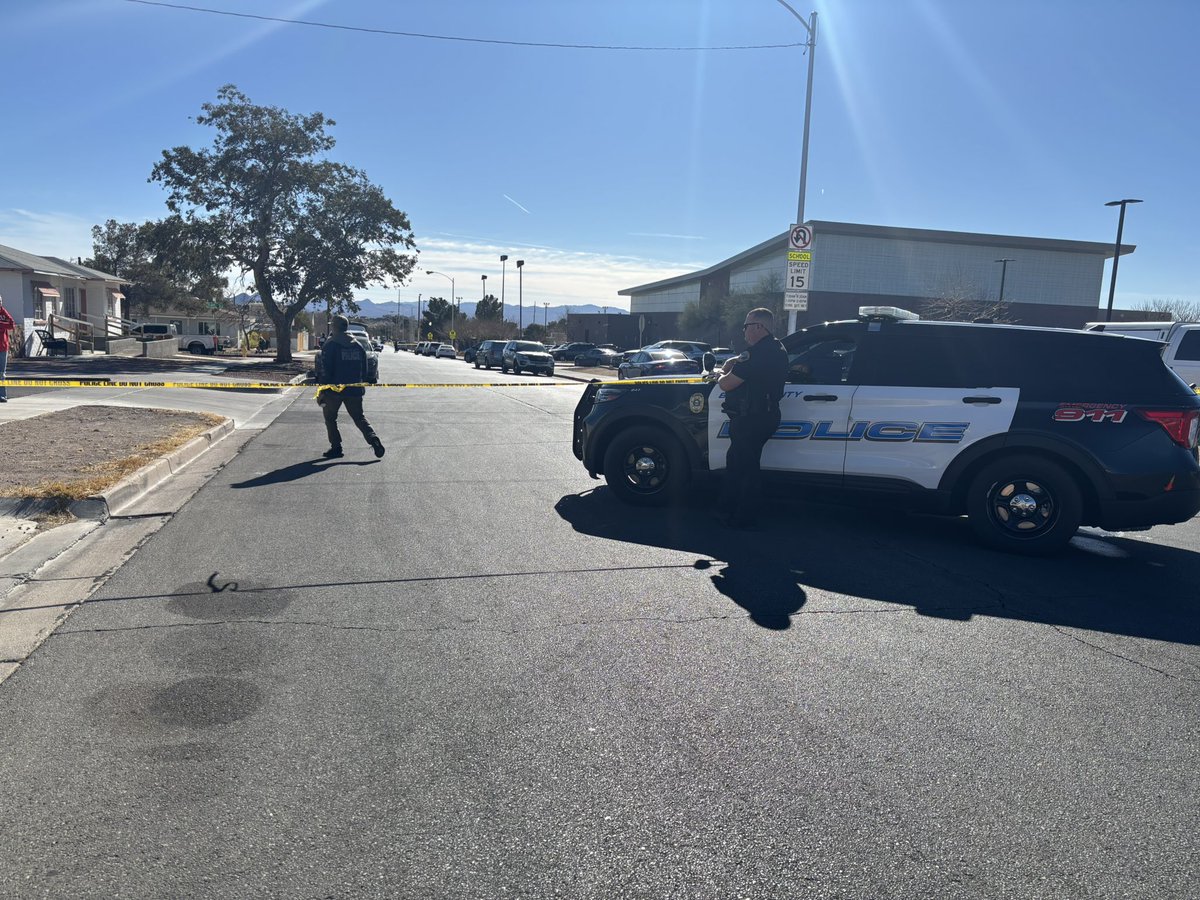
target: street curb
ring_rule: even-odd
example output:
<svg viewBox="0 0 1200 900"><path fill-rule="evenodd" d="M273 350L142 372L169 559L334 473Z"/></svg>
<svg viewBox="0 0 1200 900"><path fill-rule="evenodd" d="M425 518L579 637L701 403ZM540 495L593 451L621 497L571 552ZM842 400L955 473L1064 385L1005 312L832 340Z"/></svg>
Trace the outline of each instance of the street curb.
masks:
<svg viewBox="0 0 1200 900"><path fill-rule="evenodd" d="M231 419L226 419L170 453L131 475L102 494L71 503L68 508L77 518L107 521L113 508L119 508L167 479L208 450L213 445L233 431L236 423Z"/></svg>
<svg viewBox="0 0 1200 900"><path fill-rule="evenodd" d="M169 478L234 430L234 420L226 419L180 447L127 477L104 493L72 502L66 509L78 519L94 520L102 523L108 520L112 509L122 506ZM0 498L0 515L26 519L60 512L61 508L55 501L24 498Z"/></svg>

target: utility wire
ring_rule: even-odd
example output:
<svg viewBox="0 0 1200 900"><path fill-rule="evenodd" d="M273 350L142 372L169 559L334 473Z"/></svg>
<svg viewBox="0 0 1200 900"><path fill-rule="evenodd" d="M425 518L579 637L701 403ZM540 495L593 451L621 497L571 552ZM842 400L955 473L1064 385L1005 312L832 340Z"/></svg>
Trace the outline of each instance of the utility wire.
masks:
<svg viewBox="0 0 1200 900"><path fill-rule="evenodd" d="M127 2L150 6L271 22L381 35L445 41L525 47L594 50L674 52L733 51L781 49L807 46L805 42L761 45L694 47L601 45L518 41L409 32L267 16L150 0L124 0Z"/></svg>

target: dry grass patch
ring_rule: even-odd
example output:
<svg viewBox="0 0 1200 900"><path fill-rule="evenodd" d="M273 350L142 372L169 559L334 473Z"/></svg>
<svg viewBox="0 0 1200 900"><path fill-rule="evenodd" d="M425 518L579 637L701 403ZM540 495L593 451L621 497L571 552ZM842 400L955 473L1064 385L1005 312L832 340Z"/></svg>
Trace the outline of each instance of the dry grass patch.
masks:
<svg viewBox="0 0 1200 900"><path fill-rule="evenodd" d="M0 425L0 496L51 500L63 507L73 501L98 494L225 420L217 414L100 406L81 406Z"/></svg>

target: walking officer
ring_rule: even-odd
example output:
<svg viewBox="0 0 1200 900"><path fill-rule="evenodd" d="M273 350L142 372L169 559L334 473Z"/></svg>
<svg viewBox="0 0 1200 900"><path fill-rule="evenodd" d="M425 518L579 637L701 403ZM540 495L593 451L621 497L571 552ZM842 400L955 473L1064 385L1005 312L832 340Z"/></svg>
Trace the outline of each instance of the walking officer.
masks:
<svg viewBox="0 0 1200 900"><path fill-rule="evenodd" d="M321 353L321 364L318 376L321 384L336 385L364 385L368 379L368 363L366 350L348 334L348 319L341 314L332 317L332 336L324 343ZM365 417L363 410L364 386L352 386L336 390L319 390L318 402L322 407L330 447L322 456L328 460L344 456L337 420L339 409L344 404L352 420L372 447L377 458L384 456L385 448Z"/></svg>
<svg viewBox="0 0 1200 900"><path fill-rule="evenodd" d="M729 434L730 443L726 458L726 470L722 492L716 510L723 523L733 527L748 527L754 525L761 502L761 455L766 442L777 431L780 421L779 404L788 372L788 356L782 344L772 333L774 315L768 308L755 308L747 313L743 327L743 334L748 349L739 356L726 361L717 384L725 393L722 409L730 418Z"/></svg>

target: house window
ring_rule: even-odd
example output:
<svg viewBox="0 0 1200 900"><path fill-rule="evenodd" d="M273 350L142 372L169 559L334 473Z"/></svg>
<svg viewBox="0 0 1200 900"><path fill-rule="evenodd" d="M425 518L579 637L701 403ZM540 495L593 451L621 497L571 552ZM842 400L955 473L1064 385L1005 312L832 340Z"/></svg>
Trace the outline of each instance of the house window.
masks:
<svg viewBox="0 0 1200 900"><path fill-rule="evenodd" d="M220 333L216 329L214 323L206 321L200 321L198 324L198 333L202 335L212 335Z"/></svg>
<svg viewBox="0 0 1200 900"><path fill-rule="evenodd" d="M183 320L177 319L173 320L169 320L169 324L175 325L176 333L181 335L186 333L184 327Z"/></svg>
<svg viewBox="0 0 1200 900"><path fill-rule="evenodd" d="M73 318L78 318L78 311L76 297L76 288L72 287L64 287L63 291L64 315Z"/></svg>

